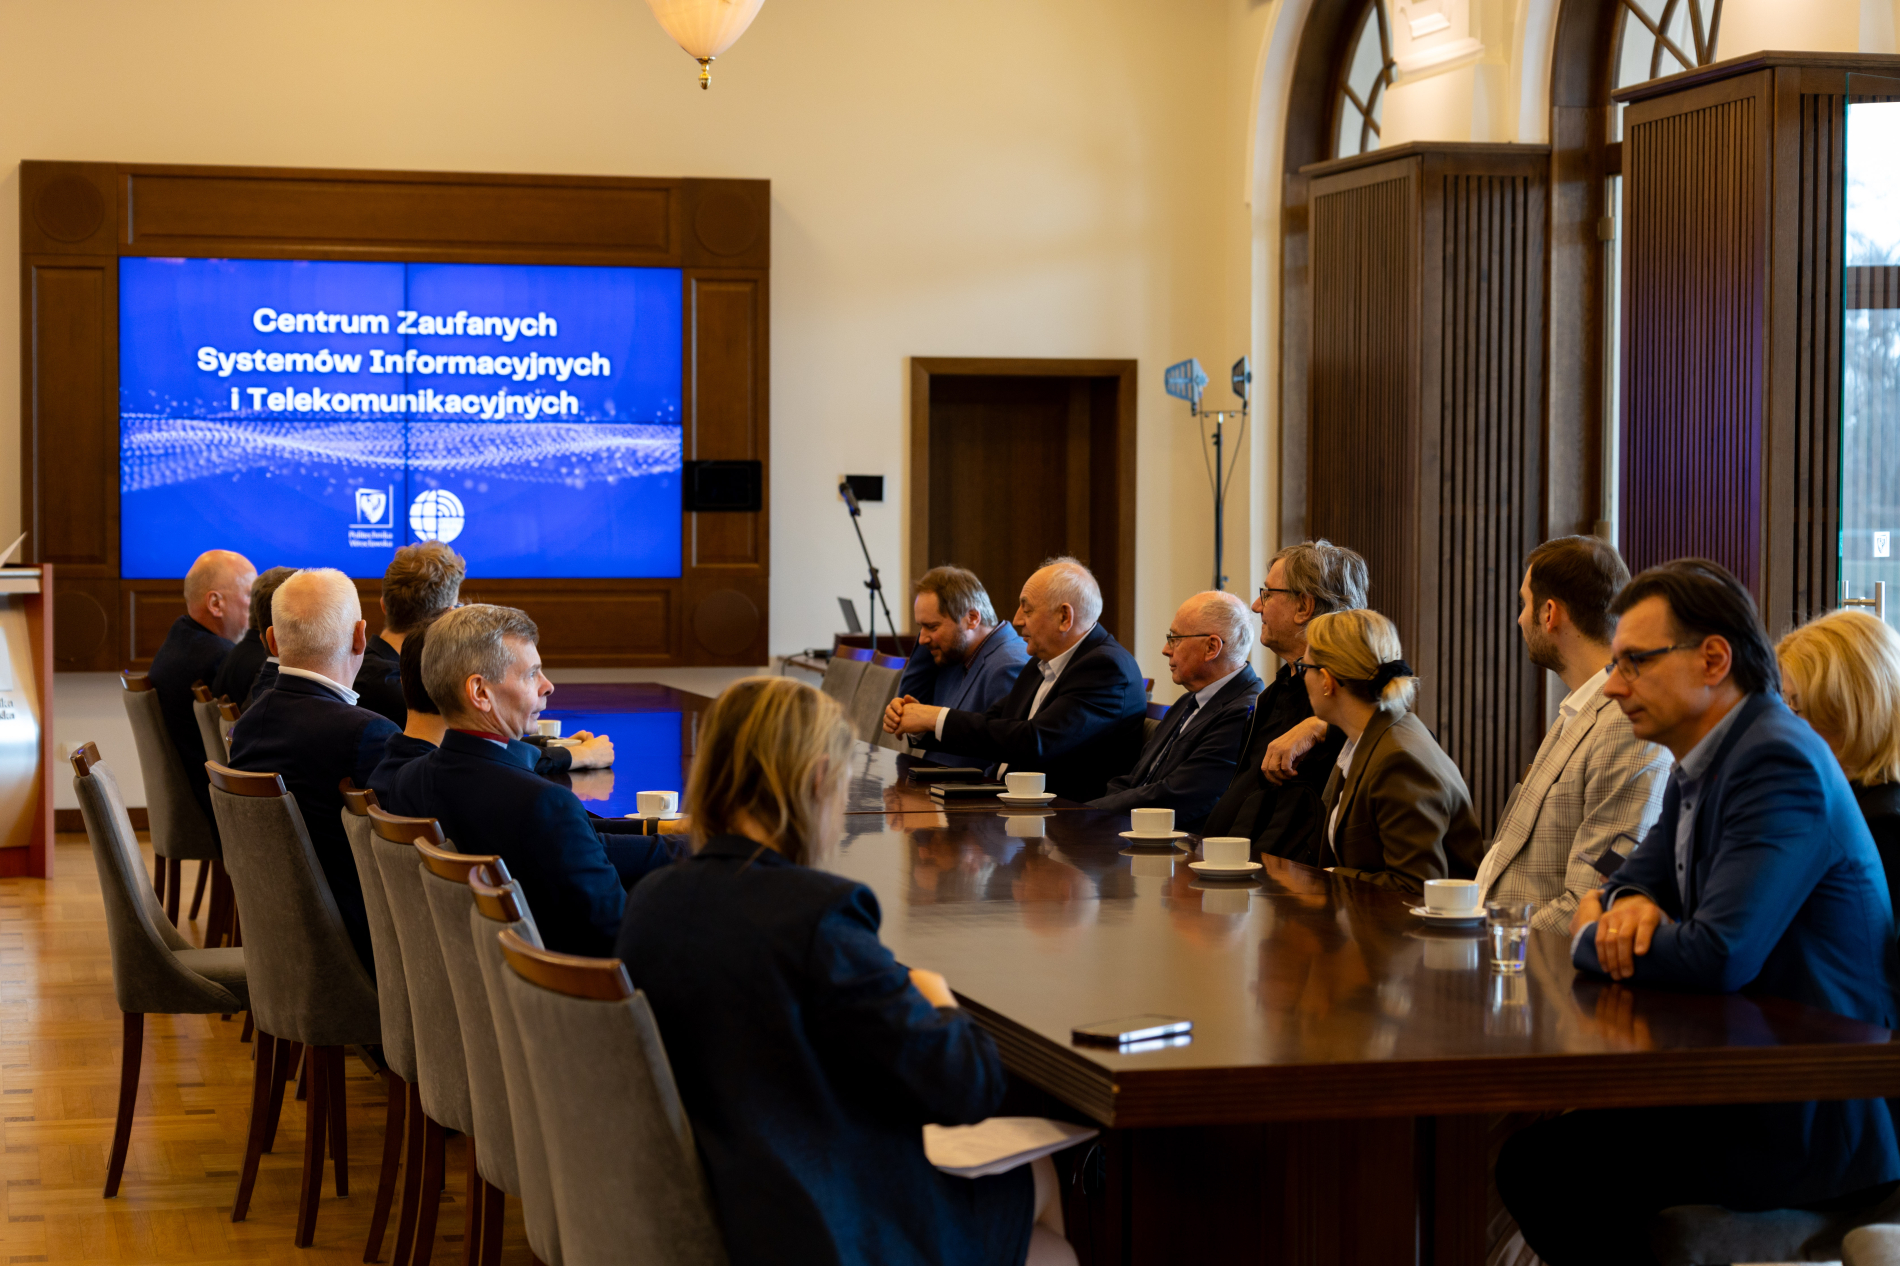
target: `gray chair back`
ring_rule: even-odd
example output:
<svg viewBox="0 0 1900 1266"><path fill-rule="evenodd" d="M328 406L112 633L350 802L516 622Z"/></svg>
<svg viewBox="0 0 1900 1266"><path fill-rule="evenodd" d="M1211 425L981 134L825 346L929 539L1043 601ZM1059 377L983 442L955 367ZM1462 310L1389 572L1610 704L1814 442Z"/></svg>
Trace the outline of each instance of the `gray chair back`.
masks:
<svg viewBox="0 0 1900 1266"><path fill-rule="evenodd" d="M224 860L242 916L252 1013L258 1028L274 1037L319 1047L380 1043L380 1015L374 983L358 958L314 851L299 807L276 773L246 773L213 762L209 767L213 807L225 845Z"/></svg>
<svg viewBox="0 0 1900 1266"><path fill-rule="evenodd" d="M509 968L503 980L522 1037L547 1148L566 1266L653 1260L688 1266L722 1266L727 1259L692 1136L656 1023L644 996L633 990L618 960L579 959L534 948L517 935L497 934Z"/></svg>
<svg viewBox="0 0 1900 1266"><path fill-rule="evenodd" d="M514 1012L505 991L504 976L509 973L500 946L498 932L508 929L537 949L543 945L531 913L515 881L500 881L494 871L478 869L470 874L471 906L468 925L475 957L481 971L505 1083L527 1237L534 1255L546 1266L564 1266L550 1168L529 1065Z"/></svg>
<svg viewBox="0 0 1900 1266"><path fill-rule="evenodd" d="M412 1017L398 936L386 897L382 877L372 847L372 836L368 808L375 804L374 793L357 789L345 782L345 806L340 812L363 892L373 953L384 1061L405 1083L415 1084L417 1076ZM362 813L353 811L360 800Z"/></svg>
<svg viewBox="0 0 1900 1266"><path fill-rule="evenodd" d="M89 742L74 754L74 789L81 808L104 899L116 997L120 1010L129 1013L232 1013L249 1008L243 949L198 950L185 940L164 913L147 878L142 854L115 776L99 758L97 748Z"/></svg>
<svg viewBox="0 0 1900 1266"><path fill-rule="evenodd" d="M895 741L883 732L882 719L886 707L896 695L902 670L876 661L866 664L857 690L848 706L848 714L855 733L860 740L882 746L896 746Z"/></svg>
<svg viewBox="0 0 1900 1266"><path fill-rule="evenodd" d="M821 685L821 690L835 699L848 711L868 665L867 661L860 661L841 652L834 654L828 662Z"/></svg>
<svg viewBox="0 0 1900 1266"><path fill-rule="evenodd" d="M224 764L229 764L229 747L221 722L219 706L215 701L194 700L192 705L204 747L206 759Z"/></svg>
<svg viewBox="0 0 1900 1266"><path fill-rule="evenodd" d="M454 854L418 841L421 882L433 919L459 1022L466 1065L473 1132L478 1144L476 1160L481 1177L505 1192L520 1197L522 1190L515 1153L515 1137L494 1023L480 967L468 930L475 899L467 881L473 868L484 865L506 872L498 857Z"/></svg>
<svg viewBox="0 0 1900 1266"><path fill-rule="evenodd" d="M166 729L158 695L145 678L123 674L122 700L135 738L145 791L150 831L156 856L183 859L214 859L221 856L219 839L187 781L182 758Z"/></svg>
<svg viewBox="0 0 1900 1266"><path fill-rule="evenodd" d="M441 831L433 819L405 819L373 808L371 843L399 944L411 1015L418 1089L425 1114L440 1125L467 1134L475 1134L460 1023L433 917L423 889L414 839L429 838L442 843Z"/></svg>

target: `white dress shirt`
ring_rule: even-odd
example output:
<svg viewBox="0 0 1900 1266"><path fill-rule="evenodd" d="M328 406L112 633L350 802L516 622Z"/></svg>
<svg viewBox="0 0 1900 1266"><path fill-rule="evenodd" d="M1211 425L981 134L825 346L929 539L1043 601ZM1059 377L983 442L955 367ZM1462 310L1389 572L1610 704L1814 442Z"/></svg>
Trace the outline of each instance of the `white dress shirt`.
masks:
<svg viewBox="0 0 1900 1266"><path fill-rule="evenodd" d="M1043 680L1033 700L1028 715L1032 719L1086 637L1086 630L1082 637L1070 648L1048 660L1037 660L1037 666ZM940 709L934 728L935 737L941 742L943 735L943 728L949 709Z"/></svg>
<svg viewBox="0 0 1900 1266"><path fill-rule="evenodd" d="M1343 747L1336 761L1336 766L1341 774L1342 782L1340 798L1336 803L1328 820L1327 841L1330 847L1336 830L1337 820L1345 798L1344 780L1349 776L1352 761L1359 737L1355 736L1349 739Z"/></svg>
<svg viewBox="0 0 1900 1266"><path fill-rule="evenodd" d="M280 675L295 676L313 681L327 688L338 696L345 703L354 706L358 703L359 697L358 693L322 674L313 671L280 664L279 669Z"/></svg>

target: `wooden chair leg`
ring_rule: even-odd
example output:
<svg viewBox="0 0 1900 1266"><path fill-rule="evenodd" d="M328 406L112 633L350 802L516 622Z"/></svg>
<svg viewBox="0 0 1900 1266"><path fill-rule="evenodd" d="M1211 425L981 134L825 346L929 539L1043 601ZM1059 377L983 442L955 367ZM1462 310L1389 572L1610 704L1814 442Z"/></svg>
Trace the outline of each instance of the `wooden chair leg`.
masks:
<svg viewBox="0 0 1900 1266"><path fill-rule="evenodd" d="M478 1266L481 1248L481 1230L483 1223L484 1184L478 1171L475 1137L471 1134L465 1137L466 1168L465 1175L465 1224L463 1240L463 1266Z"/></svg>
<svg viewBox="0 0 1900 1266"><path fill-rule="evenodd" d="M155 895L162 905L165 897L165 881L167 870L167 858L154 854L153 883Z"/></svg>
<svg viewBox="0 0 1900 1266"><path fill-rule="evenodd" d="M387 1095L387 1104L383 1153L372 1217L363 1260L373 1263L379 1255L395 1193L404 1135L404 1118L407 1098L405 1082L395 1073L386 1069L383 1074Z"/></svg>
<svg viewBox="0 0 1900 1266"><path fill-rule="evenodd" d="M308 1082L310 1078L311 1064L307 1054L315 1048L306 1048L306 1057L297 1070L297 1083L295 1095L295 1099L300 1102L307 1101L308 1089Z"/></svg>
<svg viewBox="0 0 1900 1266"><path fill-rule="evenodd" d="M392 1260L393 1266L406 1266L410 1261L422 1195L420 1183L425 1151L425 1118L420 1105L419 1086L409 1083L405 1088L406 1117L407 1123L402 1206L399 1218L397 1240Z"/></svg>
<svg viewBox="0 0 1900 1266"><path fill-rule="evenodd" d="M281 1078L275 1070L275 1059L282 1056L281 1045L271 1035L260 1030L257 1034L250 1121L245 1155L231 1218L234 1222L245 1220L261 1156L267 1148L267 1131L274 1130L274 1122L269 1118L272 1086L281 1087Z"/></svg>
<svg viewBox="0 0 1900 1266"><path fill-rule="evenodd" d="M302 1059L302 1043L280 1039L275 1044L266 1126L262 1151L272 1153L283 1100L284 1086Z"/></svg>
<svg viewBox="0 0 1900 1266"><path fill-rule="evenodd" d="M252 1041L254 1030L254 1024L252 1014L247 1011L244 1017L244 1021L240 1036L240 1041L247 1043Z"/></svg>
<svg viewBox="0 0 1900 1266"><path fill-rule="evenodd" d="M320 1195L330 1097L327 1065L337 1048L307 1046L306 1066L309 1070L306 1106L306 1130L301 1188L294 1244L302 1249L313 1243Z"/></svg>
<svg viewBox="0 0 1900 1266"><path fill-rule="evenodd" d="M182 859L171 858L166 861L167 872L165 902L165 911L168 918L176 927L179 922L180 901L182 885Z"/></svg>
<svg viewBox="0 0 1900 1266"><path fill-rule="evenodd" d="M199 915L202 901L206 891L208 878L213 864L212 859L202 859L198 869L196 882L186 921L195 921Z"/></svg>
<svg viewBox="0 0 1900 1266"><path fill-rule="evenodd" d="M480 1266L500 1266L506 1196L503 1190L491 1184L483 1182L483 1194Z"/></svg>
<svg viewBox="0 0 1900 1266"><path fill-rule="evenodd" d="M117 1114L103 1197L113 1198L118 1192L127 1153L139 1083L144 1025L144 1013L128 1012L123 1016L121 1082Z"/></svg>
<svg viewBox="0 0 1900 1266"><path fill-rule="evenodd" d="M334 1190L337 1197L344 1198L349 1195L347 1131L347 1119L344 1080L345 1051L339 1047L332 1050L325 1060L328 1102L329 1144L334 1167Z"/></svg>
<svg viewBox="0 0 1900 1266"><path fill-rule="evenodd" d="M410 1266L429 1266L432 1257L445 1159L444 1150L445 1138L443 1126L424 1115L422 1119L424 1139L423 1160L414 1243Z"/></svg>

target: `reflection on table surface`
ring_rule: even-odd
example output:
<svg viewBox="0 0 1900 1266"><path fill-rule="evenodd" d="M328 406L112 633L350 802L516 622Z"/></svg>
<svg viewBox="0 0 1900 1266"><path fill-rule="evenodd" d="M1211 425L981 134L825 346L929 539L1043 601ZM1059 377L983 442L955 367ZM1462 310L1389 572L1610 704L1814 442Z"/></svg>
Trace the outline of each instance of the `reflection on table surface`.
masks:
<svg viewBox="0 0 1900 1266"><path fill-rule="evenodd" d="M556 779L569 785L590 811L602 817L617 817L636 812L636 793L646 790L670 790L683 792L688 765L685 715L678 710L624 711L594 711L556 707L542 712L542 719L562 721L564 736L583 731L610 736L614 745L614 763L611 768L575 771Z"/></svg>

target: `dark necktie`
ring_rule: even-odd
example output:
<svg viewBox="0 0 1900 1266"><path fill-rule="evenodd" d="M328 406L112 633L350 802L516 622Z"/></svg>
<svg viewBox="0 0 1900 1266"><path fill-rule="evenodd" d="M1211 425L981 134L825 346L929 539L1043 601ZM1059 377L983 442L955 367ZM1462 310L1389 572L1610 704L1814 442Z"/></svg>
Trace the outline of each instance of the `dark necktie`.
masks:
<svg viewBox="0 0 1900 1266"><path fill-rule="evenodd" d="M1149 777L1162 766L1163 761L1176 741L1196 717L1201 706L1197 696L1192 706L1180 723L1168 736L1147 765L1142 774L1144 780Z"/></svg>

